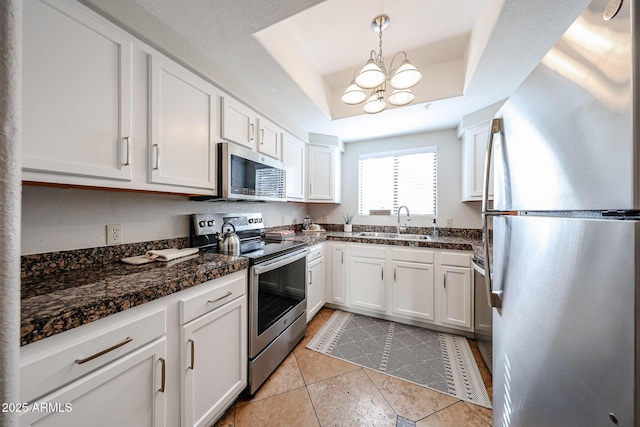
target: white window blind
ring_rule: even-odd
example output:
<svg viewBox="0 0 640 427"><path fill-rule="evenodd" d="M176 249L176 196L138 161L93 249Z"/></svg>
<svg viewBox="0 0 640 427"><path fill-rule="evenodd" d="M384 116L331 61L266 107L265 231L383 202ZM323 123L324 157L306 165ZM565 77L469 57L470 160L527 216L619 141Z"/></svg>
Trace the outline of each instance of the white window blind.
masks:
<svg viewBox="0 0 640 427"><path fill-rule="evenodd" d="M360 155L359 160L359 215L369 215L371 210L389 210L392 216L397 214L397 209L403 205L407 205L412 215L436 215L437 189L436 183L437 159L436 147L424 147L426 148Z"/></svg>

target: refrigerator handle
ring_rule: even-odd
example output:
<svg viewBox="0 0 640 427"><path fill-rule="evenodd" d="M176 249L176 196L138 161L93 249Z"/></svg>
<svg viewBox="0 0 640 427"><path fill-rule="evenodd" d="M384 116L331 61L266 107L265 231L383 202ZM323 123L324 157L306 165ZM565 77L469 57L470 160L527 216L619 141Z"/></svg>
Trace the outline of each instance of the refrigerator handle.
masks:
<svg viewBox="0 0 640 427"><path fill-rule="evenodd" d="M491 123L491 128L488 141L485 160L484 180L483 185L482 210L482 218L483 242L485 266L485 286L490 297L489 304L493 307L502 308L502 290L494 291L493 287L491 269L492 262L490 252L488 222L490 216L494 216L488 208L489 186L489 180L491 168L494 134L503 132L503 122L502 118L494 118Z"/></svg>

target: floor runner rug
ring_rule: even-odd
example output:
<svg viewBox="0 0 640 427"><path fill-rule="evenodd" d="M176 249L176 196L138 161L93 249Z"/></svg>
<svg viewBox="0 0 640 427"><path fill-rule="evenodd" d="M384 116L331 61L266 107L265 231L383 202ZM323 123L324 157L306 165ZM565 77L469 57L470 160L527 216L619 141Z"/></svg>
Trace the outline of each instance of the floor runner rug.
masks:
<svg viewBox="0 0 640 427"><path fill-rule="evenodd" d="M308 344L307 348L429 388L484 407L491 408L491 402L468 343L465 337L434 331L428 329L336 310L332 316Z"/></svg>

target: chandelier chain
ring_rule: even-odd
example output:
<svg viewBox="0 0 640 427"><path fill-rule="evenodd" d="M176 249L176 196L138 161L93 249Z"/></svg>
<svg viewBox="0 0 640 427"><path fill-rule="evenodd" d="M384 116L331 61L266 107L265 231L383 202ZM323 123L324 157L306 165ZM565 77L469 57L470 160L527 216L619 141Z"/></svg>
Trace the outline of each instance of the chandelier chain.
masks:
<svg viewBox="0 0 640 427"><path fill-rule="evenodd" d="M382 34L383 30L382 25L382 20L381 18L378 22L379 28L379 56L378 61L383 63L382 48Z"/></svg>

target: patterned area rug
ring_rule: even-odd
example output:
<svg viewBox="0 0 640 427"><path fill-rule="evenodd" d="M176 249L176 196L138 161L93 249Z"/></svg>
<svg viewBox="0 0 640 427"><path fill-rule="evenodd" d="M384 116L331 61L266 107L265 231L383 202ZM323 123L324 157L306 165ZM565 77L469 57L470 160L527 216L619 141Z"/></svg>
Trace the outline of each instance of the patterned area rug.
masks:
<svg viewBox="0 0 640 427"><path fill-rule="evenodd" d="M487 408L491 408L491 402L466 338L423 328L336 310L332 316L308 344L307 348L423 386Z"/></svg>

